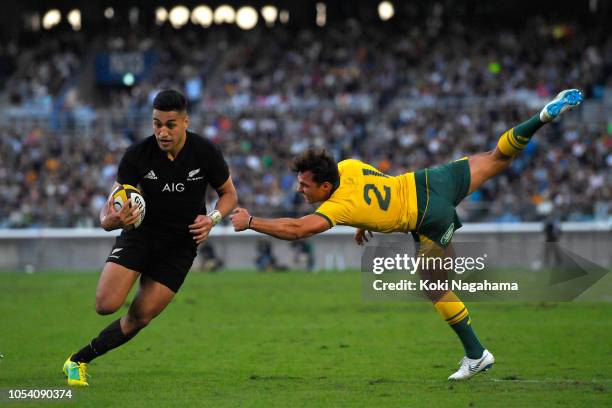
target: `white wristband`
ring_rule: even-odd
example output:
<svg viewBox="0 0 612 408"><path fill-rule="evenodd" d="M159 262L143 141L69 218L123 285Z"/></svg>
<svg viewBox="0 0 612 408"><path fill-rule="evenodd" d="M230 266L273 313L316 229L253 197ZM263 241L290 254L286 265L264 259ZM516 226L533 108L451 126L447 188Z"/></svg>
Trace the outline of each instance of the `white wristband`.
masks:
<svg viewBox="0 0 612 408"><path fill-rule="evenodd" d="M207 214L212 220L213 226L217 225L222 219L222 215L220 211L216 209Z"/></svg>

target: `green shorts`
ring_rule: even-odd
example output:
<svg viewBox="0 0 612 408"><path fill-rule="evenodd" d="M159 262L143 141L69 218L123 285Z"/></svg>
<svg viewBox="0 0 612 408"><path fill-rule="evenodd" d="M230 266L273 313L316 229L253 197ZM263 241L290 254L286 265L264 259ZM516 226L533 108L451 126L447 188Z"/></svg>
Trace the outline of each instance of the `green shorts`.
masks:
<svg viewBox="0 0 612 408"><path fill-rule="evenodd" d="M418 214L415 233L426 237L444 248L449 244L456 230L462 226L456 212L455 208L466 196L469 190L470 180L470 172L468 159L464 158L435 168L416 171L415 176L417 194Z"/></svg>

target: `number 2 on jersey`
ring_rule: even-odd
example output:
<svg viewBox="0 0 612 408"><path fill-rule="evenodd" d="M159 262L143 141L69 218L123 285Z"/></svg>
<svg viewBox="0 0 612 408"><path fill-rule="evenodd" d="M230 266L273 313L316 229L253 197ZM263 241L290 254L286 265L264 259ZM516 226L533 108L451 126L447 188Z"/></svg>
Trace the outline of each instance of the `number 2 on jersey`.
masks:
<svg viewBox="0 0 612 408"><path fill-rule="evenodd" d="M389 186L384 186L385 197L383 198L382 194L374 184L366 184L364 187L364 198L365 202L369 205L371 204L371 199L369 195L370 190L373 190L381 210L386 211L389 207L391 196L391 190Z"/></svg>

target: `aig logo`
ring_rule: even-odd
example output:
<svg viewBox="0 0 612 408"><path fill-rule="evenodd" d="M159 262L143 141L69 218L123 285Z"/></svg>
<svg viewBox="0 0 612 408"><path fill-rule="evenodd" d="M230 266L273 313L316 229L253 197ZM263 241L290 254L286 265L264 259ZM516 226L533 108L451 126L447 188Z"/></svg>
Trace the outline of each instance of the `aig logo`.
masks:
<svg viewBox="0 0 612 408"><path fill-rule="evenodd" d="M166 183L163 189L162 188L162 192L183 192L185 188L185 187L184 183Z"/></svg>

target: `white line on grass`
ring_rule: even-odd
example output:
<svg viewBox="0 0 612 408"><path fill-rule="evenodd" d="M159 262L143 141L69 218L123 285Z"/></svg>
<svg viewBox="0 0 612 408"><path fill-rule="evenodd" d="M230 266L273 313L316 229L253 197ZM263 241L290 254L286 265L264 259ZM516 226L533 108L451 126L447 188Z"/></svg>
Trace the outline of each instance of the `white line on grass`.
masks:
<svg viewBox="0 0 612 408"><path fill-rule="evenodd" d="M612 382L612 379L594 379L590 380L570 379L552 379L548 378L544 379L497 379L493 378L489 381L496 382L506 382L529 383L574 383L578 384L583 383L605 383Z"/></svg>

